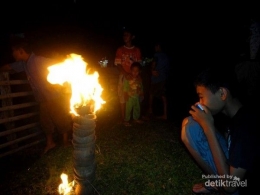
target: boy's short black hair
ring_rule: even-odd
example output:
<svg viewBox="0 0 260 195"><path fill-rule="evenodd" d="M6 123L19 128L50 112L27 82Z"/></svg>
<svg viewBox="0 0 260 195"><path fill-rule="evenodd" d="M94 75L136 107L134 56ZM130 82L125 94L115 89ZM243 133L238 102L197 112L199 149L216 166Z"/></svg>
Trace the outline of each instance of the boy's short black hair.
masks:
<svg viewBox="0 0 260 195"><path fill-rule="evenodd" d="M218 67L213 67L204 70L195 78L194 82L194 86L203 86L209 89L213 94L217 92L221 87L227 88L230 92L233 98L238 96L239 88L238 90L239 87L235 71Z"/></svg>
<svg viewBox="0 0 260 195"><path fill-rule="evenodd" d="M132 70L134 67L140 68L139 69L141 72L142 67L140 63L138 62L133 62L131 65L130 69Z"/></svg>
<svg viewBox="0 0 260 195"><path fill-rule="evenodd" d="M27 39L23 37L17 36L13 35L15 36L11 36L10 39L10 47L15 49L19 49L21 48L25 50L25 52L30 53L32 52L32 50L28 40Z"/></svg>
<svg viewBox="0 0 260 195"><path fill-rule="evenodd" d="M123 33L127 32L131 34L133 36L135 36L135 31L133 27L131 26L124 26L122 30Z"/></svg>

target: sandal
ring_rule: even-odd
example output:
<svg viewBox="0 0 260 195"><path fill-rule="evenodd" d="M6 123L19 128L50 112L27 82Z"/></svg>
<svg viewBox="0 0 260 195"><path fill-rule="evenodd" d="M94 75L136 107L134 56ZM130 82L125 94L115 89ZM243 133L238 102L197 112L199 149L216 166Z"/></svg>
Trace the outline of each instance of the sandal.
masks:
<svg viewBox="0 0 260 195"><path fill-rule="evenodd" d="M195 184L193 187L192 194L195 195L211 194L218 195L220 194L220 191L216 188L212 186L206 186L205 183L198 183L200 184ZM198 189L196 190L200 192L195 192L194 189Z"/></svg>

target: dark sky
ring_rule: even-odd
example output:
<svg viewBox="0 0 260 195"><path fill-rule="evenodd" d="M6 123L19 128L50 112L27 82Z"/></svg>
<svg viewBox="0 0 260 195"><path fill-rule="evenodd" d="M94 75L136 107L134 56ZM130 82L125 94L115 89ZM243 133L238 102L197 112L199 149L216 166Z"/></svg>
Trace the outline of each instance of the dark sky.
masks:
<svg viewBox="0 0 260 195"><path fill-rule="evenodd" d="M79 52L88 53L91 57L95 58L93 61L106 56L111 62L116 49L119 45L123 44L122 39L122 28L131 26L135 28L136 35L135 44L141 47L144 57L152 54L152 42L159 37L163 37L172 47L174 39L179 32L174 27L179 25L176 23L178 19L172 12L168 11L169 5L163 4L161 8L150 3L146 5L135 2L123 3L117 2L115 3L98 1L94 2L76 0L76 2L67 0L60 1L56 0L50 1L9 1L3 7L9 14L1 13L2 26L1 37L1 41L5 42L11 34L25 32L27 36L32 37L34 44L38 46L43 50L59 49L67 50L63 52L71 52L75 51L75 47L80 50ZM64 47L72 49L69 51ZM84 52L82 51L83 46Z"/></svg>
<svg viewBox="0 0 260 195"><path fill-rule="evenodd" d="M194 63L202 58L207 59L219 57L219 59L238 55L244 47L247 35L246 26L248 23L250 16L245 8L242 12L239 7L222 5L210 5L186 2L178 3L166 1L142 3L139 1L123 2L99 1L92 2L84 0L60 0L18 1L10 0L1 7L7 12L1 12L1 25L2 23L1 38L2 42L5 42L9 35L13 33L25 32L35 39L35 44L50 50L52 48L58 49L67 47L74 51L76 47L80 50L84 46L88 54L98 59L105 55L112 60L114 51L122 42L121 31L124 26L133 26L136 30L136 44L142 48L144 56L149 56L152 52L152 42L156 39L162 39L166 44L167 50L174 59L194 59ZM68 48L63 52L70 52Z"/></svg>
<svg viewBox="0 0 260 195"><path fill-rule="evenodd" d="M51 55L56 52L62 54L77 53L83 56L88 63L93 66L98 65L98 61L105 57L108 59L110 67L112 66L116 49L123 44L122 39L122 28L125 26L133 26L136 31L136 37L135 44L142 48L143 57L151 57L153 49L152 44L156 39L161 39L166 44L166 50L172 61L171 66L172 70L171 87L173 90L174 104L182 105L178 101L185 101L193 103L191 96L193 94L192 78L202 69L209 66L228 67L232 68L239 59L241 53L248 52L249 20L255 13L253 7L259 7L252 5L247 11L245 3L242 5L234 4L230 5L210 2L208 4L195 2L151 1L146 2L136 1L119 1L114 2L108 1L95 1L77 0L75 4L73 0L58 0L18 1L11 0L3 2L1 6L3 11L0 12L1 32L1 62L7 62L11 60L10 53L6 45L10 34L25 32L28 37L32 40L36 53L44 55Z"/></svg>

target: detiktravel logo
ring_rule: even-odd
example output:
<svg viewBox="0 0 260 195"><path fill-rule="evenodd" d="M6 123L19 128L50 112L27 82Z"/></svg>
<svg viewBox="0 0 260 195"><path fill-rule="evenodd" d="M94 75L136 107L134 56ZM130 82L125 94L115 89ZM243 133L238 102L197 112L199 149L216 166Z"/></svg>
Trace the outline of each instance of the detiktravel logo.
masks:
<svg viewBox="0 0 260 195"><path fill-rule="evenodd" d="M218 187L247 187L247 180L241 180L239 177L231 175L202 175L203 180L204 179L207 179L206 183L205 181L205 186Z"/></svg>

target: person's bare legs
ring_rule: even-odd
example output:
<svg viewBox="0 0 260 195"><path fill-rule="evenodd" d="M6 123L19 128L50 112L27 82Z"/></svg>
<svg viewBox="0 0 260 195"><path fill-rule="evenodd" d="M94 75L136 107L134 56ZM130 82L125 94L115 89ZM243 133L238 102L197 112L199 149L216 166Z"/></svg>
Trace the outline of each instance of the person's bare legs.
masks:
<svg viewBox="0 0 260 195"><path fill-rule="evenodd" d="M189 119L185 118L182 123L181 138L182 141L194 159L197 163L198 165L205 173L210 174L214 174L214 171L209 167L211 166L208 166L198 153L191 147L186 136L186 130L185 128L188 121L188 120Z"/></svg>
<svg viewBox="0 0 260 195"><path fill-rule="evenodd" d="M56 144L53 139L53 135L51 134L46 134L46 146L44 150L43 154L47 153L49 150L57 146L56 145Z"/></svg>
<svg viewBox="0 0 260 195"><path fill-rule="evenodd" d="M163 105L163 115L156 118L160 119L167 120L167 98L165 96L161 96L162 101Z"/></svg>
<svg viewBox="0 0 260 195"><path fill-rule="evenodd" d="M207 164L205 162L197 152L190 146L188 138L186 136L186 126L188 122L188 119L186 118L182 121L181 138L181 139L184 144L193 158L197 164L202 170L205 174L210 174L208 175L215 174L211 167ZM209 191L205 188L203 184L199 183L200 184L195 184L192 189L194 193L208 193Z"/></svg>
<svg viewBox="0 0 260 195"><path fill-rule="evenodd" d="M126 106L126 104L124 103L120 103L121 111L121 122L124 122L125 118Z"/></svg>
<svg viewBox="0 0 260 195"><path fill-rule="evenodd" d="M69 141L69 139L68 132L67 132L63 134L63 142L64 146L69 146L73 144Z"/></svg>
<svg viewBox="0 0 260 195"><path fill-rule="evenodd" d="M46 146L44 150L43 154L47 153L48 151L56 147L56 144L53 139L53 134L46 134ZM65 146L69 146L73 144L69 141L68 133L67 132L63 134L62 133L63 145Z"/></svg>

